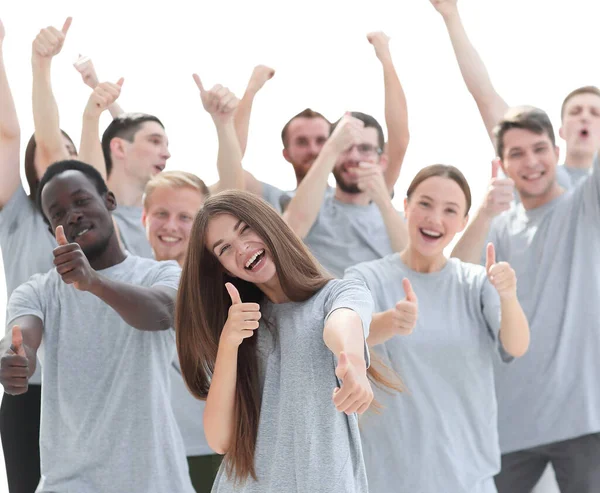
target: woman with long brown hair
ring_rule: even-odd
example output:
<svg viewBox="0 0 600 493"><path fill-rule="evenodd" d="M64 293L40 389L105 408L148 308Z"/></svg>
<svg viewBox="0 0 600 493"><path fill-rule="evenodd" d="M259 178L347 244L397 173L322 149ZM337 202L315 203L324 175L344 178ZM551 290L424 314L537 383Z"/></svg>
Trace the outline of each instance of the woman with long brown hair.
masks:
<svg viewBox="0 0 600 493"><path fill-rule="evenodd" d="M409 492L437 493L441 492L492 493L496 491L493 478L501 464L496 422L497 410L493 370L494 361L524 355L529 345L529 326L517 297L515 273L507 262L496 262L493 244L488 245L486 267L464 263L457 259L444 257L444 249L467 224L471 198L469 186L463 174L454 166L434 165L421 170L408 188L404 206L409 236L407 247L401 252L348 269L344 278L364 281L373 294L375 309L368 342L392 369L401 370L408 391L402 396L375 395L385 407L385 413L375 419L368 415L361 422L361 434L369 486L378 493ZM394 336L414 327L414 333L400 338ZM419 317L414 326L417 297Z"/></svg>
<svg viewBox="0 0 600 493"><path fill-rule="evenodd" d="M209 198L195 219L182 275L176 309L177 346L183 375L190 390L197 398L206 400L204 423L207 441L212 448L226 457L213 486L213 492L260 492L363 493L368 491L360 441L357 416L369 408L373 393L366 373L383 382L370 368L366 343L372 312L372 299L364 284L358 281L334 280L327 276L296 235L265 201L247 192L229 191Z"/></svg>

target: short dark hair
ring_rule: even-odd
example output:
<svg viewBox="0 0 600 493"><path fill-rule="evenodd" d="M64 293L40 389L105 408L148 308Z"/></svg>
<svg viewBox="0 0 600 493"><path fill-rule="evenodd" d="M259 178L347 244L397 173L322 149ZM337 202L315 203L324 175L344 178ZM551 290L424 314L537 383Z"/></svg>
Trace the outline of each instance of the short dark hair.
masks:
<svg viewBox="0 0 600 493"><path fill-rule="evenodd" d="M564 117L566 106L570 99L578 95L585 94L592 94L600 97L600 89L595 86L582 86L570 92L565 98L562 104L561 109L561 121Z"/></svg>
<svg viewBox="0 0 600 493"><path fill-rule="evenodd" d="M553 146L556 145L555 136L551 121L546 113L541 109L530 106L521 106L509 109L502 119L497 125L494 130L496 142L496 150L498 158L503 159L504 145L503 138L505 133L509 130L515 128L527 130L539 135L547 134Z"/></svg>
<svg viewBox="0 0 600 493"><path fill-rule="evenodd" d="M82 172L94 185L97 191L100 196L104 196L109 191L106 183L99 172L93 167L80 161L74 160L64 160L52 164L47 170L41 179L38 186L36 201L46 223L49 224L49 222L43 211L41 201L42 192L46 184L53 178L67 171L73 170Z"/></svg>
<svg viewBox="0 0 600 493"><path fill-rule="evenodd" d="M37 174L35 166L35 153L37 146L35 135L32 135L26 147L24 163L25 176L30 190L29 197L34 203L36 202L38 185L39 187L40 178ZM61 130L61 134L72 144L75 149L77 148L67 133Z"/></svg>
<svg viewBox="0 0 600 493"><path fill-rule="evenodd" d="M110 147L112 139L118 137L133 143L136 134L144 123L152 121L157 123L164 129L163 123L156 117L152 115L141 113L127 113L114 118L104 132L102 138L102 149L106 166L107 176L110 176L113 166Z"/></svg>
<svg viewBox="0 0 600 493"><path fill-rule="evenodd" d="M300 118L314 119L315 118L321 118L331 126L331 122L325 117L320 113L313 110L307 107L306 109L297 114L290 119L284 126L281 133L281 137L284 148L288 146L288 138L287 134L289 127L293 120Z"/></svg>
<svg viewBox="0 0 600 493"><path fill-rule="evenodd" d="M373 117L367 114L360 112L351 112L350 115L355 118L363 122L365 128L375 128L377 132L378 138L378 146L381 151L383 151L385 144L385 138L382 127L377 120ZM340 120L337 120L331 127L330 132L330 136L335 129Z"/></svg>

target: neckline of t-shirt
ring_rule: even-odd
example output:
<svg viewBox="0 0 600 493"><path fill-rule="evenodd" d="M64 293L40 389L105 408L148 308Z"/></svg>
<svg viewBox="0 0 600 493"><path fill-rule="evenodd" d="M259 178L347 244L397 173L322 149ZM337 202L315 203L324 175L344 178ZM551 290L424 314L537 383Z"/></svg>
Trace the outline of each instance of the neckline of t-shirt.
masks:
<svg viewBox="0 0 600 493"><path fill-rule="evenodd" d="M547 203L535 208L531 209L525 209L521 201L517 206L518 212L526 217L530 220L539 218L539 217L555 207L561 202L566 199L570 195L569 191L572 189L565 189L563 193L559 196Z"/></svg>
<svg viewBox="0 0 600 493"><path fill-rule="evenodd" d="M417 277L425 279L429 279L438 278L444 275L451 269L450 265L459 259L451 258L447 258L444 266L438 271L428 273L420 272L414 270L407 265L402 259L399 253L393 254L394 259L401 268L401 270L407 271L411 276Z"/></svg>
<svg viewBox="0 0 600 493"><path fill-rule="evenodd" d="M127 251L125 251L125 258L120 262L104 269L99 270L96 272L100 273L105 274L110 274L112 270L113 270L121 268L129 262L134 257Z"/></svg>

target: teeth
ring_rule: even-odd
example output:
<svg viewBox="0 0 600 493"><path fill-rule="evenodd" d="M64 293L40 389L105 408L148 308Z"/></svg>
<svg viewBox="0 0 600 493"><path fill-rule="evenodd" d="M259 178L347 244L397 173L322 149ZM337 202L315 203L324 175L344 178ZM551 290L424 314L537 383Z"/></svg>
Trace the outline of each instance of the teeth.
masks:
<svg viewBox="0 0 600 493"><path fill-rule="evenodd" d="M249 268L251 264L255 261L258 256L264 252L264 250L259 250L261 251L256 252L247 262L245 266L247 268Z"/></svg>
<svg viewBox="0 0 600 493"><path fill-rule="evenodd" d="M174 243L179 241L179 239L174 237L166 236L161 236L160 239L165 242L170 243Z"/></svg>
<svg viewBox="0 0 600 493"><path fill-rule="evenodd" d="M542 174L541 172L537 173L536 173L528 175L525 176L525 179L530 180L534 180L539 178L543 175Z"/></svg>
<svg viewBox="0 0 600 493"><path fill-rule="evenodd" d="M76 234L76 237L80 237L81 236L89 231L89 229L85 229Z"/></svg>
<svg viewBox="0 0 600 493"><path fill-rule="evenodd" d="M424 229L420 230L425 234L435 237L440 237L443 235L440 233L435 231Z"/></svg>

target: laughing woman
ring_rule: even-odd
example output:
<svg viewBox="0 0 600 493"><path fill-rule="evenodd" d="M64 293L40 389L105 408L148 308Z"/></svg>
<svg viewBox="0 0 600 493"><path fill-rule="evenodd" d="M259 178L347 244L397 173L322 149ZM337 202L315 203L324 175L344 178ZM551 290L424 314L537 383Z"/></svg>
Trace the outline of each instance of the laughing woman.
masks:
<svg viewBox="0 0 600 493"><path fill-rule="evenodd" d="M426 493L450 492L473 493L492 493L496 491L493 476L499 471L500 461L496 418L497 414L493 372L494 359L509 360L525 353L529 343L529 326L517 298L515 273L506 262L496 263L493 245L488 245L486 268L444 257L444 249L467 224L471 199L469 187L462 173L452 166L434 165L421 170L410 185L405 202L405 212L409 234L408 245L403 252L348 269L344 278L364 281L372 292L376 308L368 343L375 346L375 352L384 355L388 364L397 371L401 370L408 391L403 396L376 394L386 411L375 419L365 416L360 425L368 479L372 491L379 493L415 492ZM410 331L415 326L414 333L405 337L392 337ZM419 317L415 327L417 296Z"/></svg>
<svg viewBox="0 0 600 493"><path fill-rule="evenodd" d="M233 191L219 194L207 200L195 220L181 280L176 310L177 345L183 376L191 392L199 399L206 399L204 425L209 446L226 457L214 483L213 492L257 492L366 493L368 489L360 441L357 416L369 408L373 394L367 375L381 383L385 380L370 368L366 343L373 305L369 291L359 281L335 280L327 277L299 239L268 204L250 193Z"/></svg>

